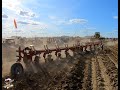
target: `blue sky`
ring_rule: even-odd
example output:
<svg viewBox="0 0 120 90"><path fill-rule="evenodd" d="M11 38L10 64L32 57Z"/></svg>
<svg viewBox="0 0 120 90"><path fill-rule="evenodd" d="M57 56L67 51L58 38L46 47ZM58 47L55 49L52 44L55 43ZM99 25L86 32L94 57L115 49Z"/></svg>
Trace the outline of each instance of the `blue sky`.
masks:
<svg viewBox="0 0 120 90"><path fill-rule="evenodd" d="M100 32L102 36L109 37L118 37L118 0L8 0L3 0L2 3L2 29L3 37L8 37L13 35L17 35L29 37L40 36L59 36L63 35L76 36L80 36L93 35L95 31L96 32ZM16 30L13 23L14 18L16 20L18 28Z"/></svg>

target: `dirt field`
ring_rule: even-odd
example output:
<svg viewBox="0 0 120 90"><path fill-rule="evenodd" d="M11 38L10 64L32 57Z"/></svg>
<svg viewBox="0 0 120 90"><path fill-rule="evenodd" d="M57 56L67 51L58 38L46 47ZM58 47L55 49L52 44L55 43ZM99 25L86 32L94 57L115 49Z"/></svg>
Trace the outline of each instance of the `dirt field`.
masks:
<svg viewBox="0 0 120 90"><path fill-rule="evenodd" d="M26 72L23 77L20 78L14 82L14 86L12 90L118 90L118 48L117 41L113 42L114 41L110 41L106 43L105 42L105 47L103 51L97 51L93 53L80 55L81 54L77 54L77 56L73 57L71 51L71 56L66 58L64 53L62 53L62 57L59 61L52 53L54 61L55 62L51 63L45 64L43 58L40 59L40 63L39 68L37 66L36 70L40 72L36 73L28 73ZM16 51L15 53L16 47L9 47L4 45L2 48L2 55L3 61L2 72L3 82L6 75L9 75L11 65L16 62ZM71 45L75 42L71 40L69 42L68 40L69 45ZM55 47L51 44L51 46L49 43L49 47L51 48ZM61 41L61 48L63 45L63 41ZM110 50L109 52L105 53L105 50ZM36 46L38 47L36 48L43 48L41 44L40 47ZM45 39L43 42L46 43Z"/></svg>

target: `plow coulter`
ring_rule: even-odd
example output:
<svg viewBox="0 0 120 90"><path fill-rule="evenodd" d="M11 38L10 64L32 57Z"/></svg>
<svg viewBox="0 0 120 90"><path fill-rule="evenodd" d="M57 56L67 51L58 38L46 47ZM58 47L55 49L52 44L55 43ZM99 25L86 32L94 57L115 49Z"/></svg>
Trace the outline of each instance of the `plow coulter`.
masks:
<svg viewBox="0 0 120 90"><path fill-rule="evenodd" d="M102 42L100 41L98 42L93 42L95 43L91 42L85 44L87 45L80 45L80 43L74 44L72 45L74 46L68 46L68 44L65 44L65 47L60 47L57 45L55 45L55 48L51 49L49 49L47 45L44 45L44 49L42 50L36 50L33 45L30 45L30 47L25 47L23 50L20 46L16 51L18 54L19 55L15 57L18 57L17 61L11 66L11 75L13 78L21 76L24 74L25 70L23 67L22 62L21 64L22 59L24 63L26 68L29 68L29 71L33 70L35 74L36 73L39 71L36 71L36 67L41 70L41 73L42 71L44 75L49 73L44 72L45 68L42 67L39 62L40 58L43 57L45 61L45 64L54 62L53 57L52 59L52 54L50 54L54 52L55 56L59 59L61 59L61 52L63 51L65 55L66 59L67 58L70 56L73 57L77 55L82 55L90 53L92 53L96 50L98 49L96 48L101 48ZM69 52L72 51L73 55L74 56L71 56ZM48 76L47 74L46 76Z"/></svg>

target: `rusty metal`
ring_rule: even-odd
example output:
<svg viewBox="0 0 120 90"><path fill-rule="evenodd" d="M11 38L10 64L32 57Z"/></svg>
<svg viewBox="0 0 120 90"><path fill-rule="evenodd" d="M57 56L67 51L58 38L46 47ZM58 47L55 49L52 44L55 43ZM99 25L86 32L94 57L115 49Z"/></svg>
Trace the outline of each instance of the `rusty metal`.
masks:
<svg viewBox="0 0 120 90"><path fill-rule="evenodd" d="M59 55L57 54L64 50L67 58L68 52L70 49L73 53L75 50L79 50L84 51L85 50L86 52L87 47L91 47L90 48L91 51L93 45L95 50L95 47L101 44L103 42L95 42L93 43L87 43L87 45L80 45L80 43L75 44L77 45L73 44L74 45L70 47L70 46L67 45L69 44L65 44L65 47L61 47L61 48L57 45L54 46L57 47L53 49L49 49L47 45L44 45L44 48L46 49L42 50L34 50L36 49L32 50L28 47L24 48L26 49L21 49L21 47L17 48L19 49L15 51L18 52L19 55L17 56L18 58L17 62L18 60L20 62L24 56L28 56L26 57L32 61L32 57L38 54L39 54L39 55L43 53L44 60L45 59L47 54L52 54L50 53L55 52L56 57ZM27 50L28 50L28 53L24 52Z"/></svg>

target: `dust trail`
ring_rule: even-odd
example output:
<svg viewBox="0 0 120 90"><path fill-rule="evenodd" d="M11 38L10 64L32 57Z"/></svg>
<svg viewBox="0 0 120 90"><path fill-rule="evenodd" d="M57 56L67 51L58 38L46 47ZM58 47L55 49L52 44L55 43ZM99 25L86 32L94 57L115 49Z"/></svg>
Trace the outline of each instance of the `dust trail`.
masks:
<svg viewBox="0 0 120 90"><path fill-rule="evenodd" d="M37 69L31 61L30 66L32 66L32 68L35 74L36 73L38 72Z"/></svg>

